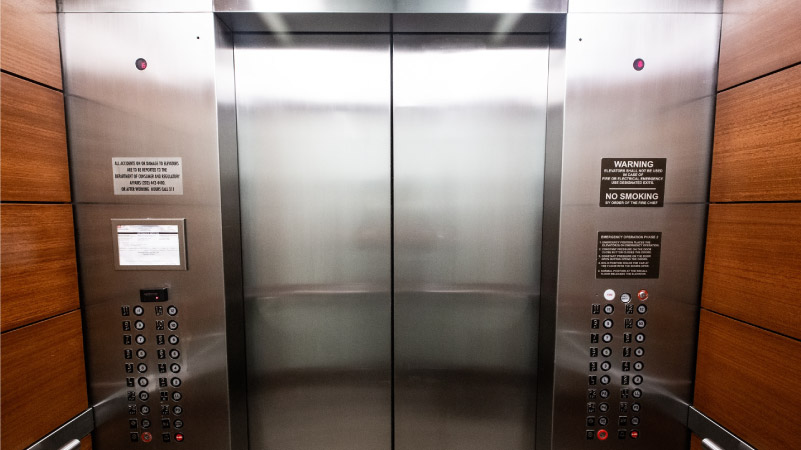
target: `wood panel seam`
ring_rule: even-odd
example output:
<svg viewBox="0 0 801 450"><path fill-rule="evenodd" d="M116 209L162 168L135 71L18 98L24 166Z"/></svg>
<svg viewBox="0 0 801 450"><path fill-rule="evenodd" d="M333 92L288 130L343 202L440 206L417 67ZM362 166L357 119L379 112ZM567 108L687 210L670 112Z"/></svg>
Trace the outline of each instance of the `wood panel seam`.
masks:
<svg viewBox="0 0 801 450"><path fill-rule="evenodd" d="M3 331L0 334L1 335L35 325L45 321L49 320L69 314L77 311L81 311L83 309L80 307L72 309L44 318L16 327Z"/></svg>
<svg viewBox="0 0 801 450"><path fill-rule="evenodd" d="M758 325L749 322L723 313L703 306L700 309L724 318L730 319L739 323L753 327L773 334L777 336L780 336L797 342L801 342L801 339L792 336Z"/></svg>
<svg viewBox="0 0 801 450"><path fill-rule="evenodd" d="M723 89L717 91L717 94L723 93L736 88L775 74L792 68L801 64L801 61L799 61L794 63L772 71L763 74L739 83Z"/></svg>
<svg viewBox="0 0 801 450"><path fill-rule="evenodd" d="M35 84L39 86L44 87L57 92L64 93L63 89L60 89L27 77L21 75L4 69L0 68L0 72L19 79Z"/></svg>

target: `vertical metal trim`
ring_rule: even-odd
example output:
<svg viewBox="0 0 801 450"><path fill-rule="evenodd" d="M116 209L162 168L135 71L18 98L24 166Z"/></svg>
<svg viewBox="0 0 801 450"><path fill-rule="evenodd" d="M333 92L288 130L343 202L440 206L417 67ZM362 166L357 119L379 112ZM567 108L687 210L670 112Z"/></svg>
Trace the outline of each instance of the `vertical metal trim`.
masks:
<svg viewBox="0 0 801 450"><path fill-rule="evenodd" d="M229 397L229 436L231 450L248 449L247 390L247 380L244 323L244 304L242 262L242 252L239 183L236 102L234 72L235 68L233 34L220 18L214 16L215 42L215 94L217 98L217 132L219 166L223 255L223 274L225 286L225 311L228 385Z"/></svg>
<svg viewBox="0 0 801 450"><path fill-rule="evenodd" d="M548 93L547 103L544 188L543 197L543 221L541 279L541 291L539 323L537 410L535 423L536 450L550 450L552 445L553 404L554 398L555 345L557 316L559 243L560 235L562 160L562 151L564 124L564 106L566 87L565 73L566 15L553 19L549 42Z"/></svg>
<svg viewBox="0 0 801 450"><path fill-rule="evenodd" d="M394 214L395 210L394 195L394 76L394 15L390 14L388 18L389 22L389 71L390 93L390 195L390 299L390 395L390 450L395 450L395 265Z"/></svg>

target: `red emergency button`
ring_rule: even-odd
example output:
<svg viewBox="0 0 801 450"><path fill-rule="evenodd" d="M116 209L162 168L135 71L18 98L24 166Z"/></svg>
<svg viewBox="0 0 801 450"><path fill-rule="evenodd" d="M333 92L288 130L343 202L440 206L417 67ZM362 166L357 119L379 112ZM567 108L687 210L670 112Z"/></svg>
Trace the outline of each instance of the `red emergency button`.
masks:
<svg viewBox="0 0 801 450"><path fill-rule="evenodd" d="M176 433L174 437L175 441L180 442L182 442L184 439L184 435L181 433Z"/></svg>
<svg viewBox="0 0 801 450"><path fill-rule="evenodd" d="M630 433L630 437L633 439L637 439L639 436L639 432L636 430L632 430Z"/></svg>
<svg viewBox="0 0 801 450"><path fill-rule="evenodd" d="M149 432L144 432L141 434L141 438L142 442L148 443L152 441L152 434Z"/></svg>
<svg viewBox="0 0 801 450"><path fill-rule="evenodd" d="M649 294L648 291L643 289L644 290L639 290L638 294L637 295L639 299L639 300L644 301L648 299L649 298Z"/></svg>
<svg viewBox="0 0 801 450"><path fill-rule="evenodd" d="M598 430L596 435L599 440L603 440L602 441L607 439L609 435L607 431L605 429L602 429Z"/></svg>

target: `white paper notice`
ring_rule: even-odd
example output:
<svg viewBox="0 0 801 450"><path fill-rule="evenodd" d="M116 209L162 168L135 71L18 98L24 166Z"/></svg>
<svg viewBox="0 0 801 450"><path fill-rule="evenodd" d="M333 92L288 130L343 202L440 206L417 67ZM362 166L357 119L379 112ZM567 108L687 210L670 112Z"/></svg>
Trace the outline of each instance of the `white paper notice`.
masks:
<svg viewBox="0 0 801 450"><path fill-rule="evenodd" d="M182 165L182 158L178 157L121 157L112 159L114 195L183 195Z"/></svg>
<svg viewBox="0 0 801 450"><path fill-rule="evenodd" d="M180 245L177 225L118 225L117 230L119 266L181 266L180 255Z"/></svg>

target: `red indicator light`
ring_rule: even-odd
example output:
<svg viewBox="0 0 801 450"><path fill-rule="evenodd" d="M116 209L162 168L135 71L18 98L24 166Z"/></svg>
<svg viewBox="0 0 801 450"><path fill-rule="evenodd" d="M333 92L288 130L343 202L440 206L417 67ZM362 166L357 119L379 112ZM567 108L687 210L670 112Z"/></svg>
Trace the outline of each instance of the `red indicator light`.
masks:
<svg viewBox="0 0 801 450"><path fill-rule="evenodd" d="M184 439L184 435L181 433L176 433L174 437L175 441L180 442L182 442Z"/></svg>
<svg viewBox="0 0 801 450"><path fill-rule="evenodd" d="M145 70L147 67L147 62L146 60L142 58L138 58L135 62L135 65L138 70Z"/></svg>
<svg viewBox="0 0 801 450"><path fill-rule="evenodd" d="M644 290L640 290L637 295L640 300L643 301L647 300L649 298L649 294L648 291L643 289Z"/></svg>
<svg viewBox="0 0 801 450"><path fill-rule="evenodd" d="M644 64L645 66L644 60L640 58L638 58L634 60L633 65L634 69L638 71L640 71L644 69Z"/></svg>
<svg viewBox="0 0 801 450"><path fill-rule="evenodd" d="M141 440L146 443L151 442L152 440L152 434L149 432L143 432L141 435Z"/></svg>
<svg viewBox="0 0 801 450"><path fill-rule="evenodd" d="M634 430L630 432L630 437L633 439L637 439L639 436L639 432L635 430Z"/></svg>
<svg viewBox="0 0 801 450"><path fill-rule="evenodd" d="M605 429L601 429L600 431L599 429L596 435L599 440L603 440L602 441L607 439L609 435L607 431Z"/></svg>

